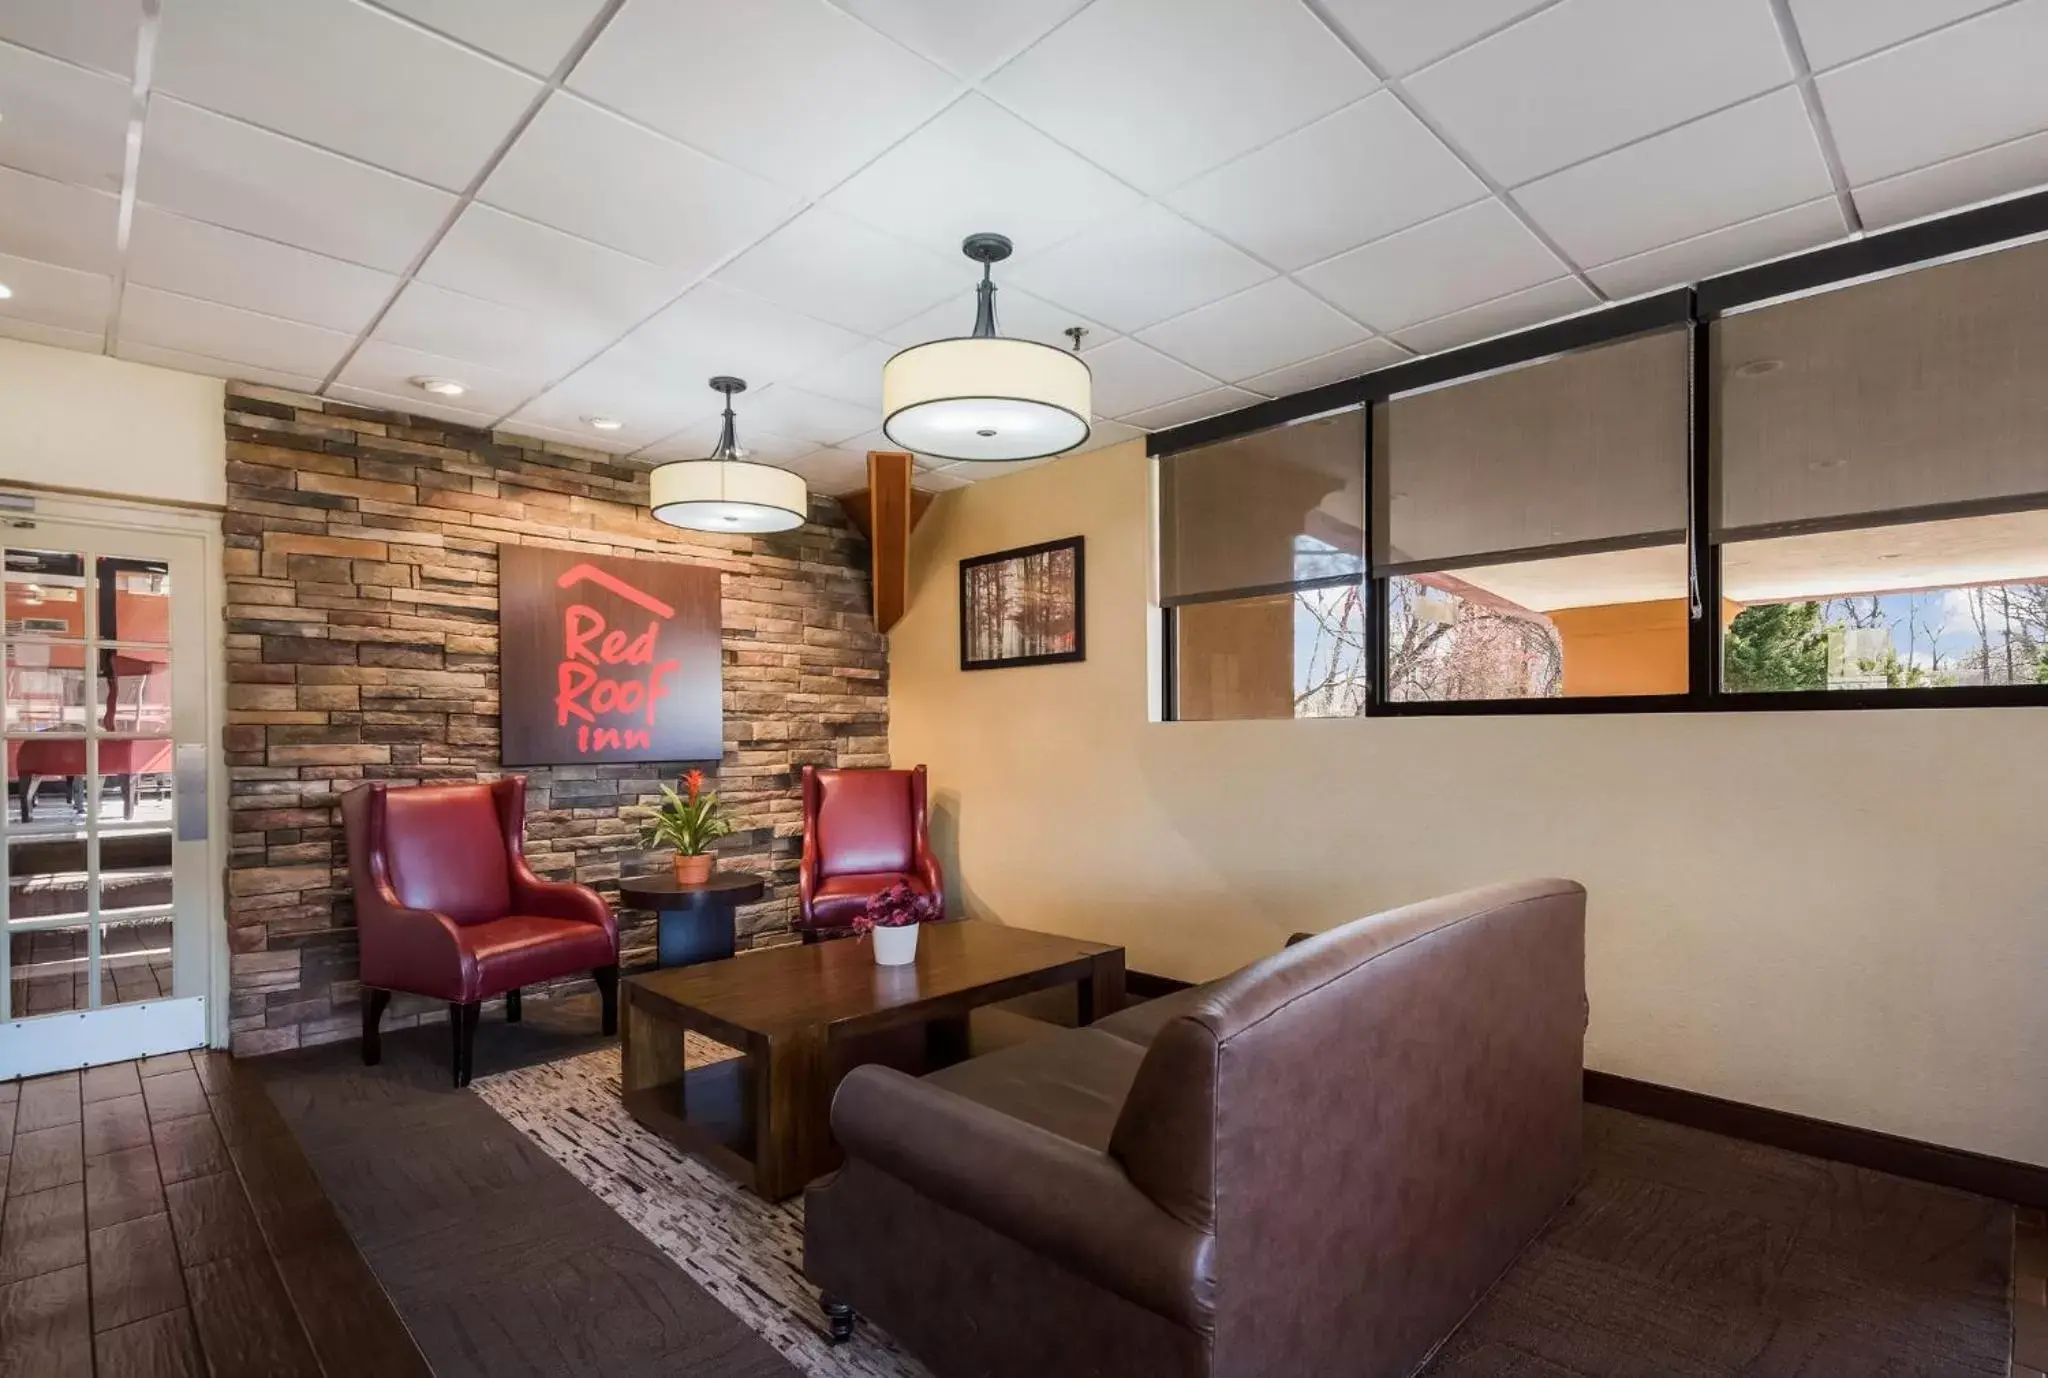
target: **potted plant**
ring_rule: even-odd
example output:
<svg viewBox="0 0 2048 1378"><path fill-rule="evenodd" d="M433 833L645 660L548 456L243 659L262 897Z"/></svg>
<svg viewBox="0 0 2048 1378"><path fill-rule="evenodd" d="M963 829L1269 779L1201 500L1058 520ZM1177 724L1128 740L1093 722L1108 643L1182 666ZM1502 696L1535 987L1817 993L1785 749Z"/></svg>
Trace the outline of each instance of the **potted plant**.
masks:
<svg viewBox="0 0 2048 1378"><path fill-rule="evenodd" d="M716 793L703 790L703 771L692 769L684 777L685 795L663 784L663 797L642 829L642 846L673 846L674 874L679 885L703 885L710 879L715 860L709 849L714 841L733 832Z"/></svg>
<svg viewBox="0 0 2048 1378"><path fill-rule="evenodd" d="M853 927L862 936L873 933L875 962L884 966L898 966L913 963L916 953L919 924L937 919L936 907L929 897L914 890L906 883L899 881L868 898L863 912L853 918Z"/></svg>

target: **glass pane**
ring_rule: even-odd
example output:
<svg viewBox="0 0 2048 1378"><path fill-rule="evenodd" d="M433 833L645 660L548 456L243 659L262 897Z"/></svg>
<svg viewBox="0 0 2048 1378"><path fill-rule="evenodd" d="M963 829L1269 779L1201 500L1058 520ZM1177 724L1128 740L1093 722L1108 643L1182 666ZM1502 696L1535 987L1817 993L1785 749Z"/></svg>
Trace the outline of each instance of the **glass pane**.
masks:
<svg viewBox="0 0 2048 1378"><path fill-rule="evenodd" d="M5 732L10 733L84 733L89 710L86 702L85 649L82 643L9 641L5 651Z"/></svg>
<svg viewBox="0 0 2048 1378"><path fill-rule="evenodd" d="M5 553L5 606L6 634L11 638L57 638L82 639L87 635L84 560L76 553L9 548Z"/></svg>
<svg viewBox="0 0 2048 1378"><path fill-rule="evenodd" d="M15 830L68 831L78 825L84 814L86 744L83 739L48 738L7 741L10 823Z"/></svg>
<svg viewBox="0 0 2048 1378"><path fill-rule="evenodd" d="M89 929L83 926L10 933L10 1016L17 1019L89 1008Z"/></svg>
<svg viewBox="0 0 2048 1378"><path fill-rule="evenodd" d="M1349 717L1363 715L1368 695L1364 593L1355 585L1184 606L1175 611L1176 716L1183 721L1261 718Z"/></svg>
<svg viewBox="0 0 2048 1378"><path fill-rule="evenodd" d="M107 922L101 926L100 1004L104 1006L165 998L174 994L172 964L172 920L167 914L142 918Z"/></svg>
<svg viewBox="0 0 2048 1378"><path fill-rule="evenodd" d="M132 829L119 828L100 832L99 873L101 917L111 919L120 911L166 906L172 902L172 833L168 827Z"/></svg>
<svg viewBox="0 0 2048 1378"><path fill-rule="evenodd" d="M102 826L126 823L168 823L172 817L172 793L173 745L169 739L150 738L121 740L103 739L98 744L101 781L97 817Z"/></svg>
<svg viewBox="0 0 2048 1378"><path fill-rule="evenodd" d="M168 565L162 562L102 556L96 562L99 639L135 645L169 645L170 579Z"/></svg>
<svg viewBox="0 0 2048 1378"><path fill-rule="evenodd" d="M87 842L82 832L14 840L8 844L8 918L13 923L70 916L83 920L87 912Z"/></svg>
<svg viewBox="0 0 2048 1378"><path fill-rule="evenodd" d="M126 733L164 733L170 730L171 706L170 668L167 651L143 648L103 650L98 653L95 718L103 731Z"/></svg>

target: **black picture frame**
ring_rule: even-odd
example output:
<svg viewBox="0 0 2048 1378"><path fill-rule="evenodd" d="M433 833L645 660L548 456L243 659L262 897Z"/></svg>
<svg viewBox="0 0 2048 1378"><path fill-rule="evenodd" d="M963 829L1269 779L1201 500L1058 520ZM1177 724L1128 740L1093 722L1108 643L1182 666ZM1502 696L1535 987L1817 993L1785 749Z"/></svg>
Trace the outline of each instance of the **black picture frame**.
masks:
<svg viewBox="0 0 2048 1378"><path fill-rule="evenodd" d="M1004 550L959 561L959 650L961 671L1015 668L1078 662L1086 659L1086 597L1084 537L1072 537ZM989 567L1024 562L1034 557L1065 551L1072 552L1072 587L1066 596L1072 607L1072 649L977 658L970 653L973 641L973 620L977 613L975 572Z"/></svg>

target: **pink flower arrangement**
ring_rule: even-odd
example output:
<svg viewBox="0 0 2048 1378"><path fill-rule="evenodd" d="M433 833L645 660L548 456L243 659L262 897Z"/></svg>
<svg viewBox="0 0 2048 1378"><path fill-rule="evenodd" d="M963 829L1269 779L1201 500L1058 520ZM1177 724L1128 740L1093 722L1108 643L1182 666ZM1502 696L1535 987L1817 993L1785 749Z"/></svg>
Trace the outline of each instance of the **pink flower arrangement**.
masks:
<svg viewBox="0 0 2048 1378"><path fill-rule="evenodd" d="M939 916L931 899L900 881L869 897L863 912L852 919L852 927L862 935L875 928L899 928L935 920Z"/></svg>

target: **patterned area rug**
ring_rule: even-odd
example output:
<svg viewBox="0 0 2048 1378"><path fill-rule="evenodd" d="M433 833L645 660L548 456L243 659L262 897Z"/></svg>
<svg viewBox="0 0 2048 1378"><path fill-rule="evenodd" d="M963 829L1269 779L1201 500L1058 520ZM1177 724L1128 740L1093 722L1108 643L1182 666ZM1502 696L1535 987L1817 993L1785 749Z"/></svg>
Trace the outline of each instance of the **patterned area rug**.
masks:
<svg viewBox="0 0 2048 1378"><path fill-rule="evenodd" d="M480 1078L472 1086L489 1105L559 1163L802 1372L815 1378L926 1378L927 1370L865 1319L851 1344L828 1346L814 1288L801 1276L803 1209L801 1196L780 1204L767 1203L638 1125L622 1107L619 1050L614 1046L574 1057ZM736 1056L732 1049L690 1033L686 1061L693 1067Z"/></svg>

